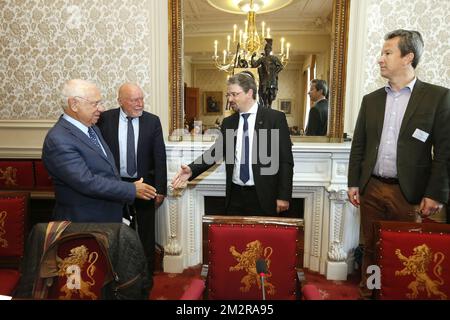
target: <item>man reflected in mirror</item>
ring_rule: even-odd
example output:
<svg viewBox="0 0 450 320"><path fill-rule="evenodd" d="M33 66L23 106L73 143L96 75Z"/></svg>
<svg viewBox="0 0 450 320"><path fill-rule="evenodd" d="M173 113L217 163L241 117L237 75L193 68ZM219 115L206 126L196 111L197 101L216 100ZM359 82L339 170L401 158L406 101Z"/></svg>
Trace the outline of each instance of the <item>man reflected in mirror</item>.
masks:
<svg viewBox="0 0 450 320"><path fill-rule="evenodd" d="M328 95L328 87L326 81L318 79L313 79L310 84L310 89L308 93L310 97L313 106L310 110L308 119L308 123L306 131L306 136L323 136L327 135L328 113L329 104L327 99Z"/></svg>

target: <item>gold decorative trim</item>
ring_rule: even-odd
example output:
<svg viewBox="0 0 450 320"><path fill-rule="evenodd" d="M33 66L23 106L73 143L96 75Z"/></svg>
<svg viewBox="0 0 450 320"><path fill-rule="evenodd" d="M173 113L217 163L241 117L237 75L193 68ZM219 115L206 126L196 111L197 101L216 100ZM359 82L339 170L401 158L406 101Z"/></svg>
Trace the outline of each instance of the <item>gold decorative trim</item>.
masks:
<svg viewBox="0 0 450 320"><path fill-rule="evenodd" d="M184 115L183 108L183 85L182 64L183 46L182 39L183 35L182 16L182 0L169 0L169 79L169 96L170 116L169 135L176 129L184 127L183 122Z"/></svg>
<svg viewBox="0 0 450 320"><path fill-rule="evenodd" d="M332 57L331 67L330 88L330 101L329 132L330 142L343 142L344 115L346 80L346 66L347 60L348 38L350 4L350 0L334 0L333 17L333 34Z"/></svg>

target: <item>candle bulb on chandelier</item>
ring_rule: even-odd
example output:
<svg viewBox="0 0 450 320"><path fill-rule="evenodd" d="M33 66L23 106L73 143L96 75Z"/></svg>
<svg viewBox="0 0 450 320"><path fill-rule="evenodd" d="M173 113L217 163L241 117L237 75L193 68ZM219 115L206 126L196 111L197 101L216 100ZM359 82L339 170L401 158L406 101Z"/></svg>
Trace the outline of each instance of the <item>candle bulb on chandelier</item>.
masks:
<svg viewBox="0 0 450 320"><path fill-rule="evenodd" d="M242 38L243 32L240 28L239 33L239 43L242 44Z"/></svg>
<svg viewBox="0 0 450 320"><path fill-rule="evenodd" d="M230 42L231 38L229 34L227 37L227 50L229 53L230 49Z"/></svg>
<svg viewBox="0 0 450 320"><path fill-rule="evenodd" d="M286 46L286 59L289 59L289 55L290 43L287 43Z"/></svg>
<svg viewBox="0 0 450 320"><path fill-rule="evenodd" d="M248 21L245 21L245 32L243 33L247 33L248 31Z"/></svg>
<svg viewBox="0 0 450 320"><path fill-rule="evenodd" d="M216 39L214 42L214 57L217 57L218 42Z"/></svg>
<svg viewBox="0 0 450 320"><path fill-rule="evenodd" d="M225 50L223 50L223 64L226 64L226 57L227 51Z"/></svg>
<svg viewBox="0 0 450 320"><path fill-rule="evenodd" d="M265 31L265 23L264 20L261 24L262 28L262 36L264 39Z"/></svg>
<svg viewBox="0 0 450 320"><path fill-rule="evenodd" d="M285 39L283 38L281 38L281 54L285 53L284 52L284 45Z"/></svg>
<svg viewBox="0 0 450 320"><path fill-rule="evenodd" d="M267 28L267 38L271 38L270 33L270 28Z"/></svg>
<svg viewBox="0 0 450 320"><path fill-rule="evenodd" d="M234 24L233 29L233 42L236 42L236 38L237 26L238 25Z"/></svg>

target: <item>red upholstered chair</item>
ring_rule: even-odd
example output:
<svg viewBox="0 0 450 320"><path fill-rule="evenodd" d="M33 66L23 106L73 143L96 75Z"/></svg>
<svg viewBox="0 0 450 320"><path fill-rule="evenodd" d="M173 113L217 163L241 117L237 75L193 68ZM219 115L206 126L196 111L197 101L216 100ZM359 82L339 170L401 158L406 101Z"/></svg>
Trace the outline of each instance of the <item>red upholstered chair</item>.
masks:
<svg viewBox="0 0 450 320"><path fill-rule="evenodd" d="M203 220L203 251L204 255L203 261L208 264L207 287L207 299L239 299L262 300L262 283L256 269L256 263L260 258L267 264L267 273L264 281L265 295L266 300L280 299L284 300L295 299L299 297L299 284L296 270L302 266L303 254L302 220L298 219L259 217L213 216L205 216Z"/></svg>
<svg viewBox="0 0 450 320"><path fill-rule="evenodd" d="M20 273L19 271L20 263L24 253L24 245L27 234L28 228L27 224L28 218L29 196L29 192L0 192L0 295L12 295L17 285L20 278Z"/></svg>
<svg viewBox="0 0 450 320"><path fill-rule="evenodd" d="M414 299L440 299L445 300L450 299L450 225L435 223L414 223L381 221L378 226L379 237L378 248L379 265L381 270L381 289L379 293L379 299L405 300Z"/></svg>
<svg viewBox="0 0 450 320"><path fill-rule="evenodd" d="M205 287L205 283L203 280L199 279L193 279L192 281L186 290L180 298L180 300L198 300L202 299Z"/></svg>
<svg viewBox="0 0 450 320"><path fill-rule="evenodd" d="M14 160L12 161L0 161L0 188L4 190L5 189L21 190L28 189L32 189L34 186L33 161L29 160Z"/></svg>
<svg viewBox="0 0 450 320"><path fill-rule="evenodd" d="M47 299L71 300L94 300L101 299L102 295L102 289L105 284L111 281L112 277L112 271L105 247L92 235L77 235L71 235L65 236L59 240L56 250L56 261L50 257L44 256L44 259L49 258L49 261L55 261L58 276L52 279L50 288L48 290ZM52 255L52 250L48 250L45 255ZM45 270L41 268L41 276Z"/></svg>

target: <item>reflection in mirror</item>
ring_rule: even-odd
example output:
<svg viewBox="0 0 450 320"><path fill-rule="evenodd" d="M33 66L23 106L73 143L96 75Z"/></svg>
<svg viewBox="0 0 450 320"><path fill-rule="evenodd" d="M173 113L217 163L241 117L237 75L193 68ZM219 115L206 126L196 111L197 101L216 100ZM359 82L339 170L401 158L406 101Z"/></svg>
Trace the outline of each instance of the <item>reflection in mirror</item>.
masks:
<svg viewBox="0 0 450 320"><path fill-rule="evenodd" d="M341 141L343 124L343 97L345 89L344 76L345 69L347 14L350 0L321 0L313 1L293 0L289 5L276 11L256 15L256 24L259 29L264 21L266 27L270 27L273 40L273 54L279 53L281 49L281 38L290 43L290 58L284 69L279 74L277 99L272 102L272 108L285 112L292 134L298 136L306 129L311 102L308 94L310 83L313 78L325 79L330 86L330 103L328 135L324 141ZM183 78L180 89L184 86L183 107L173 105L175 100L172 96L172 126L177 121L188 127L193 125L194 121L201 121L204 129L215 127L233 111L227 109L225 96L227 73L217 69L212 58L215 50L214 41L218 41L218 53L227 48L227 34L233 39L233 25L243 26L247 16L223 12L209 5L207 0L172 0L171 9L175 8L180 10L183 18L184 29L183 41L184 51L181 52L181 44L177 47L172 40L171 60L173 63L171 72L176 76L176 66L183 70ZM175 65L177 53L173 50L178 50L182 67ZM215 101L221 101L221 105L216 109ZM213 105L211 93L216 97ZM173 6L175 1L179 6Z"/></svg>

